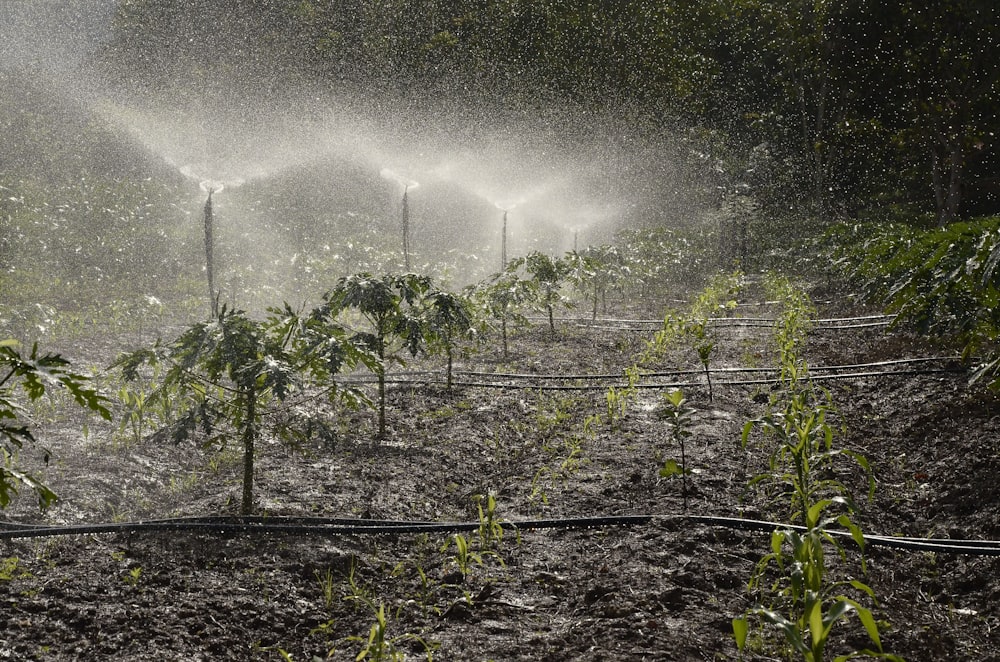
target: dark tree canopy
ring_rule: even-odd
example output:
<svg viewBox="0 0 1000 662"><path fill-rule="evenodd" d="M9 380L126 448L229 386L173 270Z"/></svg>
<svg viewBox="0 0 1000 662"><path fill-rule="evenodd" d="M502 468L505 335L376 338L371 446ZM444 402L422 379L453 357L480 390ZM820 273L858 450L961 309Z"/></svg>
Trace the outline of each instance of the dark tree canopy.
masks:
<svg viewBox="0 0 1000 662"><path fill-rule="evenodd" d="M190 94L191 82L227 78L237 91L221 101L241 103L306 84L344 94L395 95L430 106L438 99L542 110L554 103L629 110L651 133L677 121L723 139L725 168L731 183L750 184L763 203L779 209L791 200L823 217L856 212L889 202L946 223L959 217L1000 212L996 149L999 46L992 0L950 0L946 2L821 2L748 0L696 2L525 0L157 0L128 0L120 3L113 39L102 54L106 63L128 63L119 78L165 94Z"/></svg>

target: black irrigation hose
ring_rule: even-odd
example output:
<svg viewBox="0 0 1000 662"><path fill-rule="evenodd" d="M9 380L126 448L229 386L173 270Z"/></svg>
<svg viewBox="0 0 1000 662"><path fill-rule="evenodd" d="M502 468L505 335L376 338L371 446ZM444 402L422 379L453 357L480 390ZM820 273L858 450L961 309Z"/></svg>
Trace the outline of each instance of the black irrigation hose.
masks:
<svg viewBox="0 0 1000 662"><path fill-rule="evenodd" d="M38 525L0 522L0 540L89 534L182 531L225 534L242 533L275 533L321 535L382 535L428 533L453 533L479 530L480 522L443 522L295 517L235 517L215 516L150 520L131 522L67 525ZM747 531L764 532L787 530L806 531L805 527L776 522L729 517L698 515L657 516L652 515L621 515L613 516L506 521L499 523L506 530L517 531L551 529L585 529L647 525L657 520L687 522ZM914 538L864 534L866 545L914 551L926 551L984 556L1000 556L1000 541ZM849 531L827 530L832 535L850 538Z"/></svg>
<svg viewBox="0 0 1000 662"><path fill-rule="evenodd" d="M480 377L490 377L502 379L570 380L620 379L623 373L607 374L569 374L496 373L491 372L454 370L453 375ZM958 357L940 356L942 357L923 357L896 359L876 362L822 366L813 366L809 368L810 372L821 372L843 370L853 370L885 366L944 361L958 361ZM737 368L709 368L713 374L774 372L774 367L757 368L751 367L739 367ZM640 374L643 378L692 374L704 374L705 370L701 368L693 369L649 372L645 371ZM400 376L439 374L434 372L421 371L415 372L400 373Z"/></svg>
<svg viewBox="0 0 1000 662"><path fill-rule="evenodd" d="M66 525L33 525L0 523L0 540L88 534L181 531L227 534L238 533L274 533L320 535L332 535L444 533L474 531L480 528L480 522L434 522L337 519L333 520L298 517L214 517L200 518L196 517L127 522ZM502 522L501 526L508 530L560 529L634 526L651 523L653 516L603 516L597 517Z"/></svg>
<svg viewBox="0 0 1000 662"><path fill-rule="evenodd" d="M771 328L775 327L775 321L766 319L754 320L735 318L708 318L709 325L717 329L734 328ZM847 324L838 323L834 324L820 324L814 323L809 326L809 331L855 329L885 327L890 325L896 320L892 318L881 321ZM598 326L591 324L577 324L579 328L614 331L634 331L638 332L655 330L655 326Z"/></svg>
<svg viewBox="0 0 1000 662"><path fill-rule="evenodd" d="M562 384L558 385L546 384L515 383L517 380L492 382L480 381L456 381L451 384L456 387L506 389L522 389L538 391L602 391L612 387L621 389L628 388L642 389L687 388L707 386L703 381L648 382L642 382L630 385L624 383L608 384ZM880 377L928 375L963 374L968 372L965 368L956 367L954 368L900 370L847 373L818 375L810 373L808 380L815 382L871 378ZM713 386L723 387L730 386L754 386L779 384L783 381L777 377L758 379L713 381ZM443 380L420 380L398 379L387 380L387 384L415 386L426 386L443 383ZM704 371L692 371L687 374L696 374ZM668 375L675 375L680 373L664 373Z"/></svg>
<svg viewBox="0 0 1000 662"><path fill-rule="evenodd" d="M1000 541L986 540L959 540L885 536L865 533L864 537L866 545L899 549L910 551L929 551L945 553L966 554L976 556L1000 556ZM805 527L769 521L713 516L685 515L678 518L709 525L751 531L769 532L776 530L793 530L801 532L807 531ZM826 529L832 535L849 538L851 534L847 531Z"/></svg>
<svg viewBox="0 0 1000 662"><path fill-rule="evenodd" d="M453 376L480 377L511 381L523 380L538 381L596 381L621 379L623 373L605 374L506 373L476 371L454 370ZM957 357L942 356L896 359L878 362L809 367L810 372L814 378L824 376L814 374L843 370L854 370L887 366L946 361L950 362L959 361ZM412 377L439 376L441 372L425 370L400 373L387 377L386 384L433 384L436 380L416 380ZM642 379L690 375L701 375L706 372L703 368L678 370L641 372ZM726 367L708 369L713 374L764 373L775 372L775 367ZM358 384L377 384L377 378L368 375L339 380L343 383ZM896 374L888 371L874 374Z"/></svg>
<svg viewBox="0 0 1000 662"><path fill-rule="evenodd" d="M554 322L575 323L577 327L591 330L647 332L655 330L663 325L663 319L630 319L571 317L554 318ZM896 321L897 315L878 314L865 316L836 318L821 318L810 320L810 331L872 328L889 326ZM709 325L717 329L728 328L770 328L780 321L779 318L765 317L710 317L705 320ZM538 317L526 317L527 321L548 323L548 318Z"/></svg>

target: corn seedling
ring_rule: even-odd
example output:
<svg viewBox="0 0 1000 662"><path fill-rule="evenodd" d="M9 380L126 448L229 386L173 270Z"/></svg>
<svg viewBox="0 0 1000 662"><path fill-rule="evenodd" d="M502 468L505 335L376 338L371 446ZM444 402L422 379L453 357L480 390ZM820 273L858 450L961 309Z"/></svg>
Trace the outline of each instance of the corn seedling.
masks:
<svg viewBox="0 0 1000 662"><path fill-rule="evenodd" d="M442 552L446 552L453 544L455 548L455 553L452 558L463 578L468 577L474 565L483 566L483 557L471 549L468 539L463 534L454 534L445 542L441 549Z"/></svg>
<svg viewBox="0 0 1000 662"><path fill-rule="evenodd" d="M630 403L635 399L638 384L641 379L640 369L636 364L623 370L627 385L621 388L610 386L606 393L607 420L613 429L619 429L621 422L624 418Z"/></svg>
<svg viewBox="0 0 1000 662"><path fill-rule="evenodd" d="M751 591L759 588L772 563L779 573L769 588L778 605L770 607L757 606L751 609L744 616L734 619L732 624L737 647L741 652L745 649L750 628L750 618L754 617L776 628L783 637L788 651L806 662L822 662L833 627L853 614L857 616L873 647L859 650L834 658L838 662L862 656L901 662L901 658L883 651L877 623L871 611L856 600L841 592L847 590L874 600L874 593L870 587L855 579L831 582L825 563L825 545L831 545L844 555L842 548L827 529L835 522L847 528L858 545L863 549L863 535L846 514L835 517L824 517L823 512L836 501L829 499L815 502L805 515L806 530L775 530L771 538L771 552L759 562L750 583Z"/></svg>
<svg viewBox="0 0 1000 662"><path fill-rule="evenodd" d="M542 506L548 504L547 494L543 484L544 480L547 476L551 476L552 472L551 468L547 466L543 466L536 471L531 482L531 491L528 498L529 503Z"/></svg>
<svg viewBox="0 0 1000 662"><path fill-rule="evenodd" d="M501 520L496 513L497 505L496 500L493 494L489 494L485 498L481 495L476 495L479 524L477 532L481 549L488 551L498 549L503 539L504 531ZM486 504L485 510L483 506L484 499Z"/></svg>
<svg viewBox="0 0 1000 662"><path fill-rule="evenodd" d="M25 578L30 578L31 574L24 570L20 563L19 557L13 556L0 559L0 581L10 581L14 579Z"/></svg>
<svg viewBox="0 0 1000 662"><path fill-rule="evenodd" d="M344 601L351 602L357 607L360 605L369 605L373 604L373 600L370 590L366 587L358 583L355 577L356 565L352 560L347 577L347 582L349 593L343 597Z"/></svg>
<svg viewBox="0 0 1000 662"><path fill-rule="evenodd" d="M380 602L376 608L372 605L375 621L371 627L367 638L356 636L347 637L349 641L361 642L363 647L355 658L355 662L361 662L367 660L371 662L402 662L407 659L407 655L398 647L402 642L408 640L417 641L425 648L427 662L432 662L435 645L429 644L417 635L405 634L392 637L388 636L388 622L385 612L385 605Z"/></svg>
<svg viewBox="0 0 1000 662"><path fill-rule="evenodd" d="M745 424L742 435L744 449L753 430L759 427L766 436L774 440L775 446L769 461L769 471L754 477L750 484L772 483L786 486L791 492L791 520L801 519L813 503L830 495L849 499L849 488L837 478L822 477L833 473L835 461L842 458L851 460L863 470L868 482L870 499L873 495L875 483L867 458L858 452L833 446L834 430L826 418L832 410L829 394L824 392L825 402L815 402L813 391L802 391L791 396L782 411L773 412Z"/></svg>
<svg viewBox="0 0 1000 662"><path fill-rule="evenodd" d="M782 305L782 311L775 325L774 341L778 351L781 381L791 389L795 389L801 381L808 376L804 361L800 358L815 311L814 307L808 296L801 288L796 286L786 277L772 273L767 275L764 282L768 296L780 301Z"/></svg>

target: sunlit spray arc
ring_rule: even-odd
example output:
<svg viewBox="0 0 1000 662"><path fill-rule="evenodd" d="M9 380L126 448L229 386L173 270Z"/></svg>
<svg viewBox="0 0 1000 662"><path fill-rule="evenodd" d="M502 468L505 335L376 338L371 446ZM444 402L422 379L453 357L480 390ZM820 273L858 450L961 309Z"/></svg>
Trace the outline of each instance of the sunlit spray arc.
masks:
<svg viewBox="0 0 1000 662"><path fill-rule="evenodd" d="M383 178L396 183L403 187L401 207L402 223L402 235L404 259L404 264L406 271L410 271L410 259L409 212L408 193L410 189L418 188L419 183L414 180L409 179L387 168L383 168L379 173Z"/></svg>
<svg viewBox="0 0 1000 662"><path fill-rule="evenodd" d="M197 181L201 190L207 193L218 193L222 191L226 188L235 188L244 184L245 180L240 177L217 178L217 173L213 173L205 166L193 164L187 164L178 168L178 171L187 178Z"/></svg>

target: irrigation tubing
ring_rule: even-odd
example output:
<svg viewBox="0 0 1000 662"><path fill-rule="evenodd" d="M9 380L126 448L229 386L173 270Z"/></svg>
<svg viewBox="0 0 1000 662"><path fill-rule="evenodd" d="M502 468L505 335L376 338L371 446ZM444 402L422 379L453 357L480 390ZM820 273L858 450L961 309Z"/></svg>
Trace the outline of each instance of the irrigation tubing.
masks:
<svg viewBox="0 0 1000 662"><path fill-rule="evenodd" d="M631 325L663 325L663 318L642 318L638 319L616 318L597 318L576 316L578 317L555 317L552 321L561 322ZM862 316L811 319L810 322L817 324L840 324L847 323L881 321L890 322L897 317L893 314L875 314ZM772 324L778 322L780 318L768 317L710 317L706 320L713 323L724 322L764 322ZM528 316L524 318L533 322L541 322L548 323L548 318L541 316Z"/></svg>
<svg viewBox="0 0 1000 662"><path fill-rule="evenodd" d="M888 317L878 321L848 323L838 320L834 324L830 319L825 322L821 320L813 320L808 329L809 331L828 330L861 329L866 328L887 327L895 321L895 317ZM778 320L763 318L708 318L707 323L714 328L718 329L733 328L773 328ZM578 327L587 329L617 331L652 331L662 325L662 321L657 323L650 321L638 320L632 325L618 325L614 326L578 323Z"/></svg>
<svg viewBox="0 0 1000 662"><path fill-rule="evenodd" d="M195 532L227 535L236 533L346 536L351 535L385 535L431 533L455 533L475 531L482 525L479 521L447 522L295 517L239 517L212 516L208 517L173 518L128 522L60 525L43 525L0 522L0 540L62 536L116 533ZM662 522L692 523L753 532L772 532L776 530L806 531L805 527L778 522L730 517L699 515L617 515L570 518L542 519L498 522L504 529L511 531L586 529L641 526ZM1000 556L1000 541L920 538L864 534L865 545L912 551L925 551L982 556ZM851 539L850 531L825 529L830 535Z"/></svg>
<svg viewBox="0 0 1000 662"><path fill-rule="evenodd" d="M594 381L621 380L623 372L611 374L508 373L477 371L453 370L453 376L458 376L509 381L525 380L530 381ZM876 362L822 366L813 366L808 368L814 379L824 376L815 374L847 370L865 370L882 367L939 362L955 362L961 360L957 357L941 356L896 359ZM386 378L386 384L432 383L437 380L422 380L413 378L440 376L440 371L423 370L397 373ZM641 372L643 379L705 374L704 367L678 370ZM776 371L774 367L724 367L708 369L712 375L749 373L767 373ZM364 375L339 380L345 384L373 384L378 382L375 377ZM875 374L894 374L887 371L882 371ZM955 372L965 371L956 367Z"/></svg>
<svg viewBox="0 0 1000 662"><path fill-rule="evenodd" d="M706 386L704 381L641 381L631 386L621 381L622 376L609 374L583 375L492 373L455 371L453 375L482 378L478 380L453 380L452 386L471 388L520 389L543 391L601 391L610 387L643 389L682 388ZM900 376L966 374L969 369L960 366L887 370L865 370L866 368L925 363L937 361L954 362L952 357L904 359L872 363L810 368L809 379L816 382ZM387 378L385 383L400 386L426 386L445 383L442 377L427 379L413 378L418 373L409 373L392 378ZM782 380L776 376L756 379L725 380L713 381L713 386L752 386L780 384ZM706 373L702 368L676 371L641 373L642 380L700 375ZM716 368L709 371L712 375L774 372L774 368ZM372 378L349 380L351 384L375 383ZM552 381L570 381L581 382L574 384L551 384ZM840 370L851 370L854 372L836 372ZM437 375L439 373L419 373Z"/></svg>

